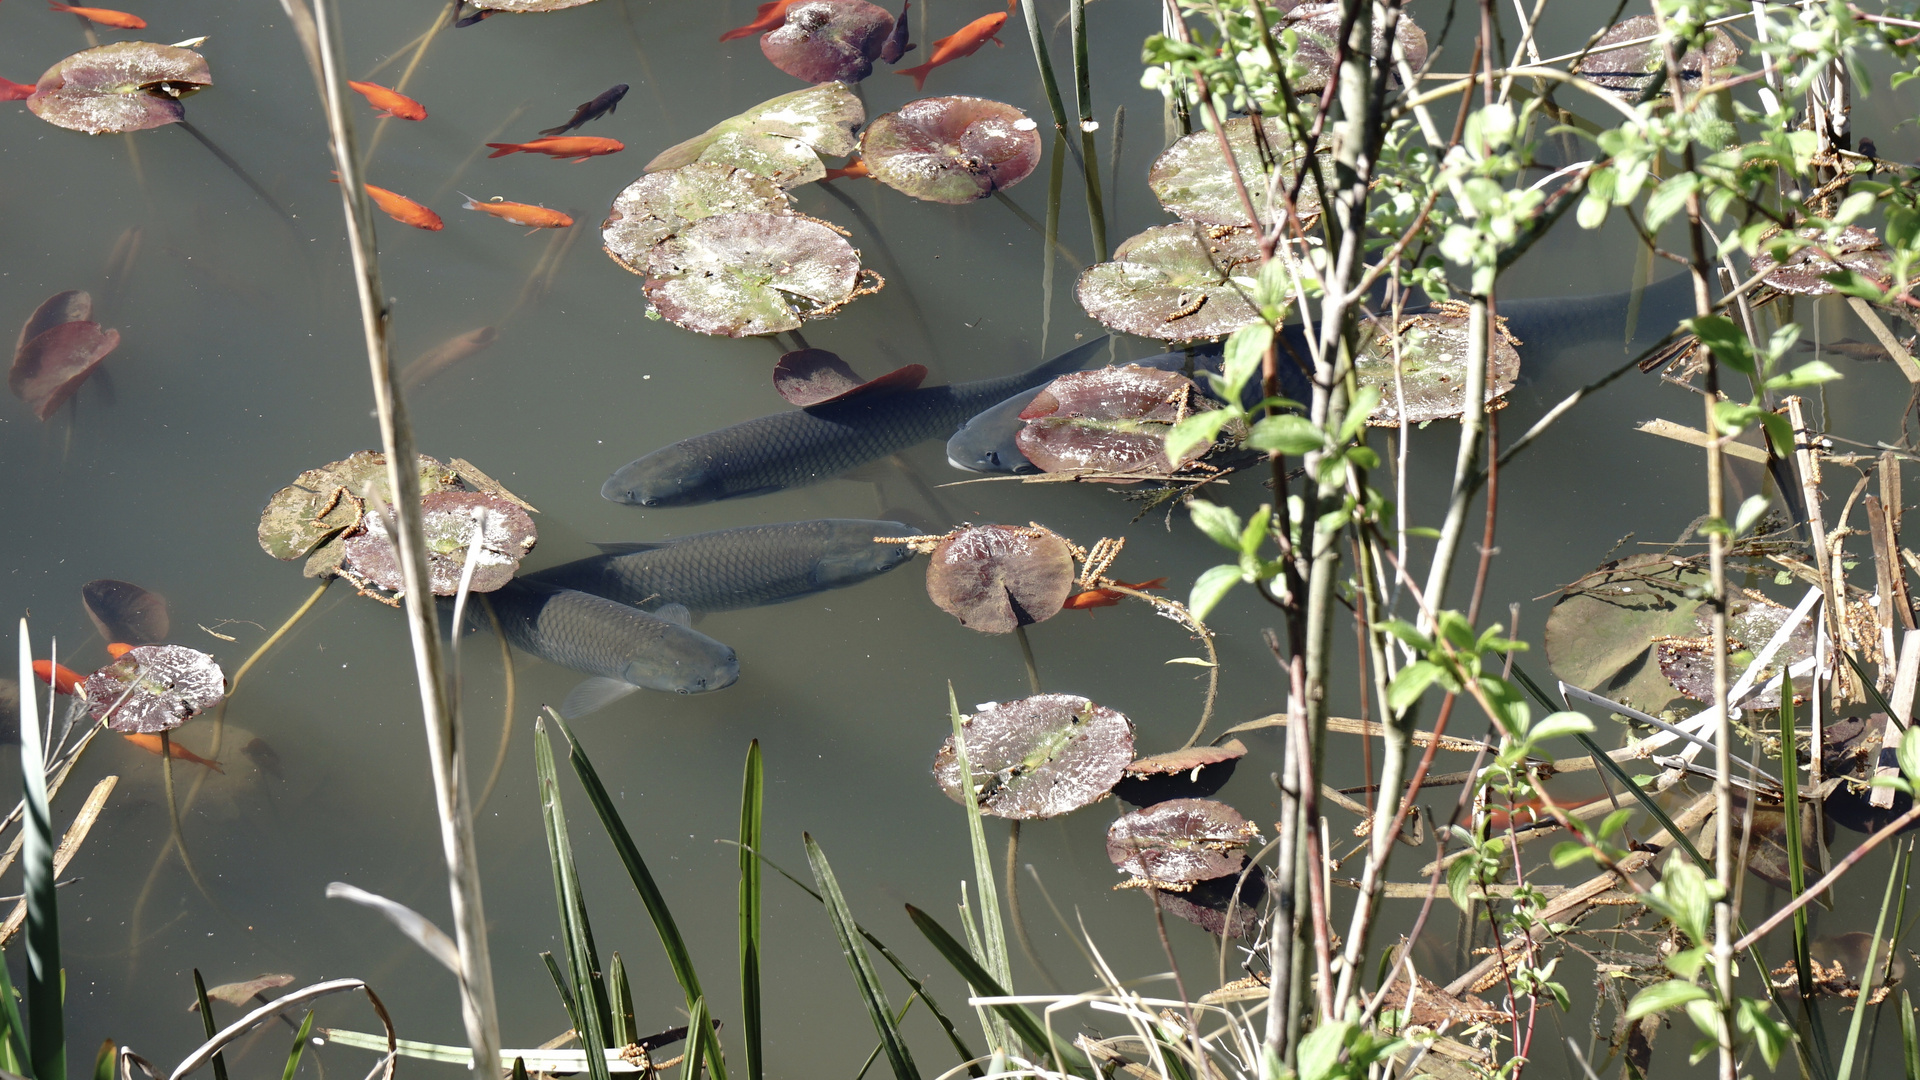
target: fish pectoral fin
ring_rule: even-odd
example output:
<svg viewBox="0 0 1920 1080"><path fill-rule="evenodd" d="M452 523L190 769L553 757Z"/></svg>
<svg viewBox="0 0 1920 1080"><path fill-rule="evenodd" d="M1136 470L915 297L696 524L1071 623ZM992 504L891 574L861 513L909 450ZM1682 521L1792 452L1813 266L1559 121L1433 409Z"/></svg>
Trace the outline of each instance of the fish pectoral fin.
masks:
<svg viewBox="0 0 1920 1080"><path fill-rule="evenodd" d="M615 702L640 689L633 684L620 679L597 677L585 680L574 687L562 702L559 711L563 718L571 720L590 714Z"/></svg>
<svg viewBox="0 0 1920 1080"><path fill-rule="evenodd" d="M613 543L594 543L595 547L604 554L613 555L624 555L660 549L670 546L670 542L615 542Z"/></svg>
<svg viewBox="0 0 1920 1080"><path fill-rule="evenodd" d="M691 629L692 625L692 614L686 605L678 603L670 603L661 606L652 612L654 616L668 622Z"/></svg>

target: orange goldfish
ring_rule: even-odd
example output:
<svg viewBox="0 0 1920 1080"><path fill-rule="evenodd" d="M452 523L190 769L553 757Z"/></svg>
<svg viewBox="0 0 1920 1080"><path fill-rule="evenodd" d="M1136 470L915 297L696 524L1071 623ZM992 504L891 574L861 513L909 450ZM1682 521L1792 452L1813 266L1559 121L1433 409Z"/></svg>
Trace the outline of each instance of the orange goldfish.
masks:
<svg viewBox="0 0 1920 1080"><path fill-rule="evenodd" d="M398 92L371 82L348 81L348 86L363 95L379 115L413 121L424 120L429 114L417 101Z"/></svg>
<svg viewBox="0 0 1920 1080"><path fill-rule="evenodd" d="M756 18L748 24L729 30L718 39L722 42L749 36L758 33L775 29L781 26L785 20L786 9L798 0L772 0L758 6Z"/></svg>
<svg viewBox="0 0 1920 1080"><path fill-rule="evenodd" d="M1063 606L1067 609L1084 610L1117 605L1127 594L1110 589L1096 589L1076 594L1068 599ZM1117 583L1128 588L1142 591L1161 589L1169 578L1161 577L1137 584L1121 582Z"/></svg>
<svg viewBox="0 0 1920 1080"><path fill-rule="evenodd" d="M72 6L57 2L50 2L51 10L71 13L95 23L122 29L134 30L146 28L147 24L143 19L131 14L110 9Z"/></svg>
<svg viewBox="0 0 1920 1080"><path fill-rule="evenodd" d="M615 153L625 149L624 144L615 139L599 137L567 136L538 138L525 143L487 143L486 146L495 150L487 157L496 158L518 152L544 154L559 159L573 159L583 163L587 158Z"/></svg>
<svg viewBox="0 0 1920 1080"><path fill-rule="evenodd" d="M33 94L36 88L34 84L23 84L0 78L0 101L24 100Z"/></svg>
<svg viewBox="0 0 1920 1080"><path fill-rule="evenodd" d="M224 770L219 762L203 758L187 749L175 741L168 739L166 745L169 757L201 765L224 775ZM122 736L128 741L156 755L162 754L162 737L158 734L126 734Z"/></svg>
<svg viewBox="0 0 1920 1080"><path fill-rule="evenodd" d="M862 157L849 162L845 167L828 169L823 179L830 180L846 178L871 178L871 174Z"/></svg>
<svg viewBox="0 0 1920 1080"><path fill-rule="evenodd" d="M57 693L65 695L73 695L86 677L64 666L45 660L35 660L32 664L33 671L42 680L51 684Z"/></svg>
<svg viewBox="0 0 1920 1080"><path fill-rule="evenodd" d="M931 58L927 62L912 68L896 70L896 74L914 77L917 91L922 89L929 73L935 68L972 54L990 39L998 47L1005 47L995 36L1007 21L1007 13L995 12L975 20L954 34L934 42Z"/></svg>
<svg viewBox="0 0 1920 1080"><path fill-rule="evenodd" d="M115 642L117 643L109 643L106 648L110 656L117 660L123 657L128 653L131 652L134 647L128 644Z"/></svg>
<svg viewBox="0 0 1920 1080"><path fill-rule="evenodd" d="M530 228L566 228L574 225L574 219L565 213L534 205L502 201L497 197L493 200L484 202L476 200L462 192L465 199L464 208L483 212L505 221Z"/></svg>
<svg viewBox="0 0 1920 1080"><path fill-rule="evenodd" d="M439 215L427 207L393 191L363 182L363 188L379 208L398 222L429 231L440 231L443 227L443 222ZM337 175L332 182L338 183Z"/></svg>
<svg viewBox="0 0 1920 1080"><path fill-rule="evenodd" d="M1533 798L1510 806L1489 805L1486 812L1490 833L1506 831L1509 827L1523 829L1536 824L1551 822L1553 818L1543 799ZM1556 801L1555 805L1564 813L1598 800L1590 798L1566 802Z"/></svg>

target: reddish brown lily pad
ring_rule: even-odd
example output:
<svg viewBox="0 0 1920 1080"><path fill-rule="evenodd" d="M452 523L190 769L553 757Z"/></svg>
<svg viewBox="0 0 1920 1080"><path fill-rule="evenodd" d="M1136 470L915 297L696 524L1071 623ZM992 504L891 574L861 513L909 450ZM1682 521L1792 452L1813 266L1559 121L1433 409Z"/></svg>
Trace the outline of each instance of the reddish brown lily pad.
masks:
<svg viewBox="0 0 1920 1080"><path fill-rule="evenodd" d="M97 579L82 586L83 604L92 623L106 641L140 645L164 641L170 629L170 617L167 602L161 595L128 582L111 579Z"/></svg>
<svg viewBox="0 0 1920 1080"><path fill-rule="evenodd" d="M1649 85L1654 74L1665 66L1665 58L1659 42L1659 25L1654 15L1640 15L1611 26L1588 53L1572 68L1573 72L1596 84L1619 93L1637 95ZM1740 47L1725 31L1716 27L1710 30L1706 49L1690 49L1679 60L1680 77L1686 89L1696 89L1713 72L1737 63L1741 54ZM1644 38L1654 39L1625 45L1621 44Z"/></svg>
<svg viewBox="0 0 1920 1080"><path fill-rule="evenodd" d="M31 406L39 419L46 420L73 396L102 360L117 347L121 338L117 330L103 329L92 321L63 322L37 335L17 352L9 376L9 386L13 393Z"/></svg>
<svg viewBox="0 0 1920 1080"><path fill-rule="evenodd" d="M206 993L208 998L236 1006L243 1006L265 991L288 985L295 981L295 976L287 974L267 974L254 979L207 988ZM190 1012L197 1011L199 1005L197 1000L188 1007Z"/></svg>
<svg viewBox="0 0 1920 1080"><path fill-rule="evenodd" d="M422 497L430 589L436 596L456 595L476 527L481 529L482 540L471 585L473 593L491 592L507 584L536 541L536 529L527 511L499 496L480 492L442 491ZM364 531L345 539L345 569L397 594L404 583L397 548L383 515L368 515L363 519Z"/></svg>
<svg viewBox="0 0 1920 1080"><path fill-rule="evenodd" d="M1122 365L1066 374L1046 386L1018 415L1024 420L1055 416L1077 416L1107 418L1124 418L1172 422L1191 410L1199 396L1194 383L1181 373L1134 365Z"/></svg>
<svg viewBox="0 0 1920 1080"><path fill-rule="evenodd" d="M86 678L82 689L95 719L106 718L109 729L127 734L149 734L168 731L219 702L225 695L225 676L211 655L180 645L141 645Z"/></svg>
<svg viewBox="0 0 1920 1080"><path fill-rule="evenodd" d="M1830 295L1836 290L1826 276L1844 271L1854 271L1884 290L1892 286L1891 256L1874 230L1849 225L1830 241L1817 229L1802 230L1797 236L1808 244L1777 261L1766 249L1773 236L1762 238L1761 251L1752 258L1752 271L1765 275L1765 284L1781 292L1802 295Z"/></svg>
<svg viewBox="0 0 1920 1080"><path fill-rule="evenodd" d="M1375 426L1397 426L1403 419L1410 424L1460 416L1464 404L1469 315L1463 307L1453 306L1405 316L1396 324L1387 317L1370 319L1363 324L1361 350L1354 367L1357 381L1380 390L1380 402L1367 421ZM1484 391L1488 407L1498 407L1519 376L1521 361L1515 340L1502 324L1492 340L1493 370ZM1396 350L1400 367L1398 382L1395 373Z"/></svg>
<svg viewBox="0 0 1920 1080"><path fill-rule="evenodd" d="M1133 725L1123 714L1072 694L1042 694L1011 702L985 705L962 723L976 802L984 814L1019 819L1052 817L1083 807L1103 797L1116 784L1133 752ZM935 779L949 798L962 802L961 777L951 735L937 754L934 766Z"/></svg>
<svg viewBox="0 0 1920 1080"><path fill-rule="evenodd" d="M926 587L932 600L968 628L987 633L1010 633L1017 627L1046 620L1061 611L1075 580L1073 554L1065 540L1045 528L988 525L965 528L942 541L931 555Z"/></svg>
<svg viewBox="0 0 1920 1080"><path fill-rule="evenodd" d="M1041 157L1042 145L1035 122L1014 106L979 98L954 96L920 99L875 119L861 136L862 159L873 178L917 199L948 204L966 204L1013 186L1032 172Z"/></svg>
<svg viewBox="0 0 1920 1080"><path fill-rule="evenodd" d="M212 84L205 58L188 49L146 42L120 42L81 51L63 60L41 76L26 104L35 115L58 126L91 134L122 133L150 129L178 122L185 117L179 98Z"/></svg>
<svg viewBox="0 0 1920 1080"><path fill-rule="evenodd" d="M1180 798L1203 798L1217 793L1232 776L1239 760L1247 753L1247 747L1236 738L1217 746L1197 746L1140 759L1127 765L1126 775L1115 788L1115 795L1134 806L1145 806Z"/></svg>
<svg viewBox="0 0 1920 1080"><path fill-rule="evenodd" d="M761 37L760 50L777 69L804 81L817 84L832 81L855 83L867 77L894 27L894 19L886 10L864 0L807 0L787 7L784 24Z"/></svg>
<svg viewBox="0 0 1920 1080"><path fill-rule="evenodd" d="M1194 883L1183 892L1149 889L1158 905L1167 913L1194 924L1217 936L1244 938L1250 936L1259 926L1261 910L1267 895L1267 871L1256 866L1243 880L1237 873Z"/></svg>
<svg viewBox="0 0 1920 1080"><path fill-rule="evenodd" d="M876 379L864 381L838 355L826 350L804 349L785 353L776 364L773 374L775 388L782 398L795 406L808 407L840 400L856 393L886 392L916 388L923 382L928 372L924 365L913 364L904 366Z"/></svg>
<svg viewBox="0 0 1920 1080"><path fill-rule="evenodd" d="M343 533L358 528L366 508L363 500L370 484L381 500L390 504L393 497L387 481L386 462L383 452L368 450L300 474L293 483L273 494L263 512L256 531L259 544L271 556L284 560L300 559L324 544L337 549L337 544L328 543ZM426 455L417 455L417 467L423 496L452 488L454 477L447 466ZM338 566L337 554L331 565Z"/></svg>
<svg viewBox="0 0 1920 1080"><path fill-rule="evenodd" d="M1108 831L1107 850L1110 860L1123 871L1162 889L1173 888L1238 872L1245 863L1245 847L1259 840L1258 829L1229 805L1204 799L1175 799L1126 814L1114 822Z"/></svg>
<svg viewBox="0 0 1920 1080"><path fill-rule="evenodd" d="M1333 72L1335 58L1339 51L1342 5L1336 2L1300 3L1287 12L1276 33L1291 29L1297 34L1298 48L1294 58L1306 67L1306 74L1290 84L1296 94L1317 94L1324 91ZM1430 48L1424 32L1403 10L1395 26L1395 40L1413 70L1418 71L1426 62ZM1372 29L1371 56L1377 60L1387 60L1388 54L1385 25L1376 20Z"/></svg>
<svg viewBox="0 0 1920 1080"><path fill-rule="evenodd" d="M1165 438L1172 425L1184 416L1214 407L1191 380L1179 373L1131 364L1063 375L1041 391L1020 415L1028 424L1016 435L1016 445L1029 461L1044 472L1167 476L1209 452L1212 444L1206 440L1192 445L1176 463L1165 455Z"/></svg>
<svg viewBox="0 0 1920 1080"><path fill-rule="evenodd" d="M79 290L68 290L54 295L42 303L24 324L16 343L16 356L35 336L62 324L90 319L92 311L92 298L87 292Z"/></svg>
<svg viewBox="0 0 1920 1080"><path fill-rule="evenodd" d="M1178 139L1153 162L1147 181L1164 209L1186 220L1222 226L1246 226L1249 221L1235 179L1216 133L1202 130ZM1239 175L1264 224L1269 224L1282 213L1285 205L1276 198L1269 200L1270 186L1264 176L1262 143L1278 164L1281 190L1291 190L1306 153L1294 147L1287 123L1278 116L1263 122L1262 140L1256 140L1251 118L1237 117L1226 121L1224 126ZM1304 226L1310 227L1321 213L1317 185L1302 184L1295 208Z"/></svg>

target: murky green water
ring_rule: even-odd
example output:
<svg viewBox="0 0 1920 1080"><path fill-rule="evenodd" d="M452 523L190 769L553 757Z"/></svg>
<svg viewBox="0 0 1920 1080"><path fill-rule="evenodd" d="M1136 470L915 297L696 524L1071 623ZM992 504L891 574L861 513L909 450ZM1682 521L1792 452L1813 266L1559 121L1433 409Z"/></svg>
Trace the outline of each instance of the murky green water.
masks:
<svg viewBox="0 0 1920 1080"><path fill-rule="evenodd" d="M232 671L312 587L258 550L253 527L264 499L302 470L378 443L324 130L310 78L276 6L176 2L138 7L157 42L204 35L216 86L190 100L187 115L295 215L286 224L181 129L93 139L45 125L16 104L0 115L0 322L10 326L52 291L83 287L124 343L73 409L42 425L15 401L0 410L2 610L23 611L83 669L105 659L77 601L83 581L123 577L167 595L178 641L211 651ZM448 221L439 234L378 222L399 361L478 325L500 325L500 341L412 397L420 449L473 460L542 510L536 566L587 555L587 540L647 540L740 524L824 516L895 517L937 530L962 521L1042 522L1082 542L1124 534L1127 580L1168 575L1180 594L1216 555L1180 515L1169 528L1097 488L980 483L923 494L902 475L689 509L639 511L598 497L609 471L665 443L776 409L767 344L700 337L645 318L639 280L603 257L591 229L568 252L545 295L504 319L550 240L459 209L455 190L570 209L592 224L655 151L796 85L744 42L713 43L751 4L611 0L559 15L502 18L439 36L408 88L432 117L385 126L368 179L431 203ZM186 815L187 844L206 894L170 858L157 759L112 739L91 754L59 803L63 819L97 776L117 771L123 784L61 893L74 1054L110 1035L165 1063L199 1042L188 968L217 984L282 971L304 981L353 974L376 984L406 1038L461 1039L451 980L370 913L321 898L326 882L342 879L443 917L446 901L410 659L399 615L339 587L249 676L229 712L217 776ZM743 676L731 690L693 698L641 693L577 726L676 910L720 1015L735 1016L733 849L741 758L751 738L766 749L771 855L799 871L803 828L823 842L857 914L925 972L939 968L900 913L905 901L947 916L969 869L962 816L929 779L950 680L963 704L1024 695L1026 680L1014 641L971 634L926 601L919 563L853 590L706 619L700 628L738 648ZM1003 205L922 205L863 181L839 184L880 233L815 186L796 191L800 209L843 225L890 286L806 333L868 374L923 361L941 382L1026 368L1042 356L1041 241ZM1521 634L1538 640L1548 591L1593 567L1623 534L1668 541L1705 506L1697 452L1628 430L1654 414L1697 424L1695 399L1634 377L1570 416L1500 482L1504 512L1487 611L1522 601ZM512 747L478 829L506 1043L532 1046L567 1027L537 953L560 945L531 774L530 717L579 676L521 657ZM1089 694L1137 721L1143 753L1177 747L1197 720L1203 682L1164 660L1198 651L1173 624L1125 607L1062 615L1031 633L1047 688ZM873 1042L822 913L794 889L767 884L770 1070L781 1075L851 1075ZM1023 851L1124 975L1165 970L1145 900L1108 891L1107 805L1026 829ZM1154 5L1105 2L1091 7L1103 170L1116 104L1128 110L1110 237L1163 222L1142 179L1163 138L1159 101L1136 87L1138 42L1158 27ZM600 944L628 958L643 1030L674 1026L680 1001L640 907L572 786L574 830ZM1511 296L1624 289L1632 270L1631 236L1565 231L1505 279ZM1274 614L1242 592L1219 613L1223 726L1277 710L1282 682L1258 635ZM475 161L482 142L529 138L616 81L633 85L618 113L582 132L623 139L628 152L575 166L527 156ZM927 92L996 96L1044 118L1046 104L1016 16L1007 43L934 73ZM20 2L0 8L0 72L24 82L85 43L73 20ZM363 78L430 23L435 5L351 4L344 13L350 72ZM490 638L470 640L468 718L476 779L487 774L502 727L501 664ZM1603 341L1534 373L1499 420L1508 439L1619 353ZM1834 419L1883 416L1901 387L1891 366L1851 365L1827 398ZM1276 741L1262 732L1224 797L1271 830ZM1413 515L1432 522L1454 448L1444 425L1415 438ZM1029 889L1026 917L1047 963L1069 987L1090 983L1076 952ZM1059 266L1046 353L1093 329L1070 295L1075 266ZM928 41L997 5L926 0L914 7L916 40ZM1889 158L1913 155L1886 94L1855 110ZM1211 950L1199 931L1173 929L1190 985L1207 984ZM913 97L905 81L883 71L862 86L871 117ZM926 485L962 480L931 442L905 455ZM1084 211L1069 182L1060 235L1078 257L1089 253ZM126 229L139 229L138 258L122 281L102 278L107 256ZM285 777L265 776L235 749L257 735L277 751ZM1045 166L1011 195L1034 218L1045 215ZM1332 753L1332 783L1360 782L1358 745ZM1849 929L1872 917L1863 889L1831 917ZM235 1067L278 1068L275 1034ZM919 1015L908 1026L932 1063L944 1057ZM364 1029L372 1018L341 1004L322 1019ZM334 1050L327 1068L362 1069L365 1055ZM1231 491L1244 509L1262 498L1250 479ZM209 727L197 721L180 741L204 750ZM1046 987L1018 958L1022 990ZM1065 27L1049 40L1064 68Z"/></svg>

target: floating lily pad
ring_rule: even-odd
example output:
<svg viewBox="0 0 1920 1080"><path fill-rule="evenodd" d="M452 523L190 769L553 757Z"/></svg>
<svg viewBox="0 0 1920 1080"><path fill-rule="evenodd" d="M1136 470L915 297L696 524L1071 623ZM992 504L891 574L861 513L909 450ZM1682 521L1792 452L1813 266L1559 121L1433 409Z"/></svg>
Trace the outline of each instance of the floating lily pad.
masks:
<svg viewBox="0 0 1920 1080"><path fill-rule="evenodd" d="M1217 746L1197 746L1136 760L1127 766L1126 775L1113 790L1119 798L1136 806L1146 806L1178 798L1203 798L1216 793L1233 776L1238 760L1247 754L1247 747L1237 738Z"/></svg>
<svg viewBox="0 0 1920 1080"><path fill-rule="evenodd" d="M987 633L1009 633L1019 626L1044 621L1060 611L1074 585L1073 552L1062 538L1045 528L986 525L964 529L943 540L932 553L927 575L927 590L934 602L968 628Z"/></svg>
<svg viewBox="0 0 1920 1080"><path fill-rule="evenodd" d="M736 168L769 179L783 190L825 179L827 170L818 153L799 138L770 132L729 132L718 137L702 152L699 162Z"/></svg>
<svg viewBox="0 0 1920 1080"><path fill-rule="evenodd" d="M386 461L383 453L369 450L355 453L348 458L302 473L292 484L275 493L264 510L257 530L259 543L268 554L278 559L293 560L307 555L329 538L359 526L365 510L364 493L371 483L381 499L391 504L392 496L386 477ZM445 465L426 455L417 456L422 495L451 489L453 477Z"/></svg>
<svg viewBox="0 0 1920 1080"><path fill-rule="evenodd" d="M1199 442L1187 450L1178 462L1170 461L1165 455L1165 438L1172 424L1126 419L1059 418L1051 417L1029 422L1016 436L1016 445L1028 461L1043 472L1123 477L1170 476L1203 456L1211 449L1211 442Z"/></svg>
<svg viewBox="0 0 1920 1080"><path fill-rule="evenodd" d="M1201 395L1192 380L1178 372L1130 364L1069 373L1059 377L1042 389L1018 415L1024 420L1056 416L1066 417L1125 418L1172 423L1191 411Z"/></svg>
<svg viewBox="0 0 1920 1080"><path fill-rule="evenodd" d="M724 160L730 164L742 164L734 158L775 151L737 139L715 150L715 143L728 135L771 135L797 142L815 154L818 173L796 183L816 180L824 175L824 166L818 163L817 156L845 157L859 145L853 133L865 120L865 108L844 83L834 81L803 89L768 100L658 154L643 170L650 173L679 168L699 160ZM773 174L750 168L752 172L773 178Z"/></svg>
<svg viewBox="0 0 1920 1080"><path fill-rule="evenodd" d="M1011 702L982 705L978 713L965 719L962 726L978 804L983 814L1018 819L1054 817L1087 805L1104 796L1120 778L1134 748L1133 725L1124 715L1079 696L1063 694L1042 694ZM942 790L957 803L963 798L952 736L948 737L936 757L933 774Z"/></svg>
<svg viewBox="0 0 1920 1080"><path fill-rule="evenodd" d="M776 390L786 401L797 406L810 407L836 401L857 393L887 392L917 388L929 373L924 365L913 364L904 366L876 379L864 381L838 355L826 350L803 349L784 353L774 368L773 379Z"/></svg>
<svg viewBox="0 0 1920 1080"><path fill-rule="evenodd" d="M121 133L150 129L178 122L185 117L180 97L212 84L205 57L188 49L145 42L119 42L82 51L63 60L41 76L26 104L35 115L58 126L90 134Z"/></svg>
<svg viewBox="0 0 1920 1080"><path fill-rule="evenodd" d="M1163 911L1200 927L1217 936L1245 939L1258 929L1261 911L1267 896L1267 870L1257 867L1242 880L1236 873L1191 884L1184 892L1149 889Z"/></svg>
<svg viewBox="0 0 1920 1080"><path fill-rule="evenodd" d="M473 593L491 592L507 584L537 540L532 518L522 508L499 496L479 492L443 491L423 496L422 501L430 590L439 597L456 595L476 527L482 536L471 586ZM363 520L364 530L344 540L345 571L397 594L402 591L403 577L398 551L384 515L367 515Z"/></svg>
<svg viewBox="0 0 1920 1080"><path fill-rule="evenodd" d="M808 319L830 313L854 297L859 269L858 253L832 228L804 216L760 213L729 213L707 218L655 246L649 257L646 294L660 314L681 327L703 333L742 337L797 329Z"/></svg>
<svg viewBox="0 0 1920 1080"><path fill-rule="evenodd" d="M1249 222L1216 133L1202 130L1178 139L1156 159L1148 174L1149 185L1166 210L1186 220L1225 226L1245 226ZM1239 171L1264 225L1269 225L1284 212L1284 201L1267 202L1269 188L1251 118L1239 117L1226 121L1225 128ZM1266 143L1279 166L1282 190L1290 190L1306 154L1293 145L1287 124L1281 118L1268 118L1262 127ZM1309 226L1321 212L1316 186L1310 181L1302 186L1296 208L1304 226Z"/></svg>
<svg viewBox="0 0 1920 1080"><path fill-rule="evenodd" d="M1646 554L1607 563L1566 590L1549 613L1543 639L1552 673L1568 683L1656 715L1678 696L1652 657L1653 639L1696 634L1696 616L1709 579L1705 572L1666 555Z"/></svg>
<svg viewBox="0 0 1920 1080"><path fill-rule="evenodd" d="M835 80L855 84L867 77L894 27L894 18L884 9L863 0L808 0L787 7L784 24L761 38L761 51L776 68L797 78L816 84Z"/></svg>
<svg viewBox="0 0 1920 1080"><path fill-rule="evenodd" d="M92 298L86 291L68 290L54 295L43 302L25 322L16 343L16 356L35 336L62 324L90 319L92 311Z"/></svg>
<svg viewBox="0 0 1920 1080"><path fill-rule="evenodd" d="M1764 249L1771 237L1762 237L1762 251L1752 258L1752 271L1765 275L1764 283L1781 292L1802 295L1829 295L1836 290L1825 276L1847 270L1861 274L1883 290L1892 287L1891 256L1874 230L1848 225L1832 241L1824 240L1822 230L1810 229L1800 231L1799 239L1812 242L1777 261Z"/></svg>
<svg viewBox="0 0 1920 1080"><path fill-rule="evenodd" d="M1207 453L1212 443L1198 442L1176 463L1165 456L1165 437L1173 424L1188 414L1216 407L1186 375L1135 365L1122 365L1063 375L1041 391L1019 414L1028 423L1016 434L1016 444L1028 461L1045 472L1169 475Z"/></svg>
<svg viewBox="0 0 1920 1080"><path fill-rule="evenodd" d="M1092 265L1082 273L1075 292L1087 313L1111 329L1174 342L1223 336L1260 317L1247 298L1255 286L1259 256L1252 230L1179 224L1150 228L1123 242L1113 253L1113 261Z"/></svg>
<svg viewBox="0 0 1920 1080"><path fill-rule="evenodd" d="M1696 701L1711 703L1713 696L1713 671L1711 621L1704 607L1695 613L1695 636L1657 640L1655 657L1663 674L1679 693ZM1729 681L1737 681L1791 614L1790 608L1735 592L1730 596L1727 628ZM1813 655L1814 619L1803 619L1752 683L1762 686L1787 668ZM1741 708L1778 708L1781 702L1778 690L1765 690L1746 699ZM1795 702L1807 701L1805 680L1796 689Z"/></svg>
<svg viewBox="0 0 1920 1080"><path fill-rule="evenodd" d="M103 329L91 321L64 322L35 336L16 353L9 375L9 386L12 392L32 407L38 419L46 420L73 396L102 360L117 347L121 337L116 329Z"/></svg>
<svg viewBox="0 0 1920 1080"><path fill-rule="evenodd" d="M1174 799L1123 815L1108 828L1107 854L1118 868L1159 888L1175 891L1190 883L1238 873L1246 861L1245 849L1260 838L1256 827L1231 807L1210 799Z"/></svg>
<svg viewBox="0 0 1920 1080"><path fill-rule="evenodd" d="M225 695L225 675L209 654L180 645L141 645L86 678L82 689L94 718L106 718L108 727L120 733L147 734L169 731L219 702Z"/></svg>
<svg viewBox="0 0 1920 1080"><path fill-rule="evenodd" d="M1335 2L1297 4L1288 11L1275 33L1290 29L1295 31L1299 45L1294 57L1308 69L1305 76L1292 82L1291 87L1296 94L1318 94L1325 90L1332 75L1335 56L1339 53L1342 4ZM1429 50L1425 32L1403 11L1396 25L1395 37L1411 68L1417 72L1426 62ZM1385 25L1376 20L1372 27L1371 56L1377 60L1387 60Z"/></svg>
<svg viewBox="0 0 1920 1080"><path fill-rule="evenodd" d="M603 247L616 262L636 274L645 274L649 252L654 245L715 214L739 212L779 213L789 209L790 201L778 184L762 175L728 165L698 162L672 170L644 175L618 194L602 227Z"/></svg>
<svg viewBox="0 0 1920 1080"><path fill-rule="evenodd" d="M1413 424L1460 416L1464 405L1469 313L1450 305L1443 309L1406 316L1396 325L1385 318L1369 319L1363 326L1361 348L1354 370L1359 383L1376 387L1382 396L1368 423L1381 426L1398 425L1403 417L1398 387L1405 386L1404 419ZM1488 407L1498 407L1519 376L1520 362L1515 340L1502 325L1492 341L1493 371L1485 390ZM1396 385L1394 363L1396 337L1401 367L1400 384Z"/></svg>
<svg viewBox="0 0 1920 1080"><path fill-rule="evenodd" d="M1658 21L1651 14L1633 17L1609 27L1589 53L1571 68L1573 72L1596 84L1623 94L1637 95L1649 85L1654 74L1665 67L1664 53L1660 46ZM1686 89L1696 89L1711 73L1738 63L1741 49L1725 31L1716 27L1710 30L1707 48L1690 50L1681 57L1679 64L1681 78ZM1627 45L1618 44L1643 38L1654 39Z"/></svg>
<svg viewBox="0 0 1920 1080"><path fill-rule="evenodd" d="M862 159L873 178L916 199L947 204L965 204L1013 186L1032 172L1043 152L1035 122L1014 106L980 98L951 96L920 99L875 119L861 137Z"/></svg>
<svg viewBox="0 0 1920 1080"><path fill-rule="evenodd" d="M132 583L111 579L98 579L81 586L83 604L92 623L106 641L139 645L163 641L170 631L170 617L167 602L162 596Z"/></svg>

